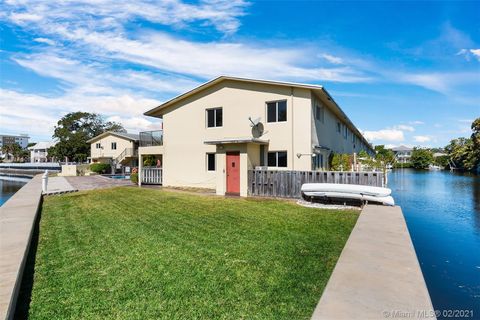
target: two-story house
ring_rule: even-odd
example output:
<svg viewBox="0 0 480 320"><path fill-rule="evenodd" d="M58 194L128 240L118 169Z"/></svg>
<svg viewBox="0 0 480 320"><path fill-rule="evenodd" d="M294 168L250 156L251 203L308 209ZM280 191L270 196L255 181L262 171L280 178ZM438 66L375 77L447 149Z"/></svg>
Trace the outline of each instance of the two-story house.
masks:
<svg viewBox="0 0 480 320"><path fill-rule="evenodd" d="M215 189L217 194L232 194L247 195L247 170L259 167L278 170L328 170L328 160L331 153L352 153L364 150L370 153L374 152L371 146L322 86L250 79L221 76L190 91L174 98L145 113L146 115L163 119L163 135L161 139L156 139L159 143L142 143L142 135L148 141L152 141L149 132L140 133L140 165L143 155L161 155L163 165L163 185L168 186L198 187ZM157 137L162 134L156 131Z"/></svg>
<svg viewBox="0 0 480 320"><path fill-rule="evenodd" d="M139 135L135 134L107 131L87 141L90 144L91 152L89 159L92 163L97 162L111 164L114 169L120 169L123 167L131 167L138 166L138 147Z"/></svg>
<svg viewBox="0 0 480 320"><path fill-rule="evenodd" d="M396 158L399 163L409 163L411 158L411 155L413 151L413 148L401 145L402 146L392 148L391 150L394 152Z"/></svg>

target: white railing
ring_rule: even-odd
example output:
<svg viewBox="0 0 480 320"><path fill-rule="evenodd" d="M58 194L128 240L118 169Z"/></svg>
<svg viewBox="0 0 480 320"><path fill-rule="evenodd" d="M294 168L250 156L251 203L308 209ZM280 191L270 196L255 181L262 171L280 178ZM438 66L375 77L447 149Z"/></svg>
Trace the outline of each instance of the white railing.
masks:
<svg viewBox="0 0 480 320"><path fill-rule="evenodd" d="M133 148L125 148L122 152L115 160L116 163L118 163L122 162L125 158L130 157L136 157L138 154L138 150L137 150Z"/></svg>
<svg viewBox="0 0 480 320"><path fill-rule="evenodd" d="M144 184L162 184L162 168L152 167L143 167L141 170L141 183Z"/></svg>

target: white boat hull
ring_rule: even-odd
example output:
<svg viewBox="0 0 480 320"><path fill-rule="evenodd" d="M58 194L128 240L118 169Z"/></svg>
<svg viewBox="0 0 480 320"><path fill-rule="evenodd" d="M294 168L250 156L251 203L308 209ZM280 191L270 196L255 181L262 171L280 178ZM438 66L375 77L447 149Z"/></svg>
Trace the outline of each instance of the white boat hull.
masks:
<svg viewBox="0 0 480 320"><path fill-rule="evenodd" d="M371 202L380 203L386 205L394 206L395 204L394 200L392 196L376 196L361 194L353 193L331 192L305 191L307 192L302 192L305 197L310 198L323 198L327 199L350 200L355 200L365 202Z"/></svg>
<svg viewBox="0 0 480 320"><path fill-rule="evenodd" d="M307 183L302 185L301 190L303 193L310 192L334 192L351 194L355 194L380 197L386 197L391 195L391 189L387 188L379 187L374 187L362 185L346 184L319 183Z"/></svg>

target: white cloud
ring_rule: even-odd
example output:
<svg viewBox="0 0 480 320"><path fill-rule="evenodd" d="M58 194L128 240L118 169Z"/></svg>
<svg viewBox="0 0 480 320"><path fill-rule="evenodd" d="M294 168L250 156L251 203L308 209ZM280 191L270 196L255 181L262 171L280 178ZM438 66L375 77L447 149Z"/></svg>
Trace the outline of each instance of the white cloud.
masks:
<svg viewBox="0 0 480 320"><path fill-rule="evenodd" d="M412 132L416 130L415 129L413 126L405 125L397 125L395 128L400 130Z"/></svg>
<svg viewBox="0 0 480 320"><path fill-rule="evenodd" d="M470 61L472 57L478 59L476 60L480 61L480 49L466 49L464 48L459 51L458 51L456 55L460 55L464 57L467 61Z"/></svg>
<svg viewBox="0 0 480 320"><path fill-rule="evenodd" d="M459 119L458 122L471 124L474 120L475 119Z"/></svg>
<svg viewBox="0 0 480 320"><path fill-rule="evenodd" d="M409 124L414 125L421 125L426 124L422 121L416 120L414 121L410 121Z"/></svg>
<svg viewBox="0 0 480 320"><path fill-rule="evenodd" d="M47 138L52 134L54 125L61 117L69 112L82 111L98 113L111 117L120 117L127 130L136 132L160 127L157 121L153 118L142 118L142 113L161 103L157 100L144 98L129 94L120 94L122 93L98 95L88 95L82 92L71 91L63 95L56 97L51 97L43 95L21 93L16 91L10 90L0 89L0 127L5 130L11 132L16 132L20 128L28 127L31 134ZM22 113L17 111L22 109ZM138 121L138 119L143 119L143 121Z"/></svg>
<svg viewBox="0 0 480 320"><path fill-rule="evenodd" d="M249 4L242 0L202 0L195 4L191 4L178 0L158 1L138 0L134 1L124 0L88 0L64 2L60 5L56 1L44 0L34 1L7 1L9 19L16 24L42 21L44 30L50 28L52 22L61 24L67 22L76 28L87 27L102 30L123 29L122 24L141 18L151 22L167 25L174 25L178 28L184 27L186 23L198 22L212 26L219 31L227 34L235 32L240 27L239 17L245 15L245 11Z"/></svg>
<svg viewBox="0 0 480 320"><path fill-rule="evenodd" d="M373 131L364 131L363 134L366 138L367 140L372 141L386 141L397 142L404 141L405 137L404 136L404 132L400 130L396 129L381 129L383 130Z"/></svg>
<svg viewBox="0 0 480 320"><path fill-rule="evenodd" d="M431 137L427 136L419 135L413 137L415 142L423 143L431 141Z"/></svg>
<svg viewBox="0 0 480 320"><path fill-rule="evenodd" d="M328 54L323 54L320 56L329 62L333 64L341 64L343 63L343 59L339 57Z"/></svg>
<svg viewBox="0 0 480 320"><path fill-rule="evenodd" d="M46 38L38 37L39 38L34 38L33 40L40 43L44 43L50 45L55 45L56 43L56 42L50 39Z"/></svg>

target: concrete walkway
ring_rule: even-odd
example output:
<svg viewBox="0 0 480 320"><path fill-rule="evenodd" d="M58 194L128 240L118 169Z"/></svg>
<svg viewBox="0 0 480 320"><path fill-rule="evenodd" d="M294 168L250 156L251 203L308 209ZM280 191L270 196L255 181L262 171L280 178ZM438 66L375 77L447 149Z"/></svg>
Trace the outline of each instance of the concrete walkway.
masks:
<svg viewBox="0 0 480 320"><path fill-rule="evenodd" d="M37 175L17 192L5 203L0 208L0 319L12 319L14 314L16 301L21 283L23 271L26 260L37 215L40 209L41 197L42 190L41 187L41 175Z"/></svg>
<svg viewBox="0 0 480 320"><path fill-rule="evenodd" d="M392 207L367 205L362 212L350 236L312 317L316 320L355 319L435 319L432 305L426 285L414 250L404 218L400 207Z"/></svg>
<svg viewBox="0 0 480 320"><path fill-rule="evenodd" d="M119 186L132 186L136 185L127 179L114 179L103 176L97 175L92 176L86 176L70 177L66 177L68 183L78 190L90 190L107 188Z"/></svg>
<svg viewBox="0 0 480 320"><path fill-rule="evenodd" d="M65 177L49 177L48 181L47 190L48 191L43 194L48 195L59 194L78 191L78 189L76 189L69 183Z"/></svg>

